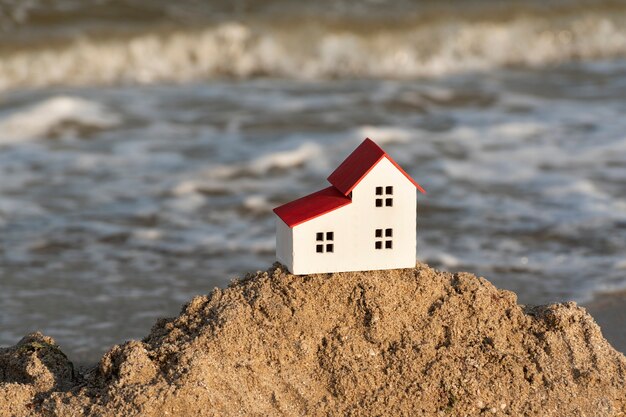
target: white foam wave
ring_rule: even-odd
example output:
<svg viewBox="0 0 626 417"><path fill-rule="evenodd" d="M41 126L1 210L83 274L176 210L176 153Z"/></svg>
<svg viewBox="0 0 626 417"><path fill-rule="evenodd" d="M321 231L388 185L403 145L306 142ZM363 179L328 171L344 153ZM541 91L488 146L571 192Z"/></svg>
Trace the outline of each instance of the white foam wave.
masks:
<svg viewBox="0 0 626 417"><path fill-rule="evenodd" d="M258 213L268 213L272 210L273 206L264 195L252 195L245 198L243 202L243 206L247 209L253 212Z"/></svg>
<svg viewBox="0 0 626 417"><path fill-rule="evenodd" d="M289 26L263 23L245 25L237 22L228 22L200 30L177 31L168 33L147 33L124 39L100 39L85 37L57 48L20 50L0 56L0 89L75 84L105 84L125 82L150 83L165 81L181 82L222 76L241 77L264 75L300 78L351 77L379 77L400 78L438 75L464 71L474 71L512 65L539 66L577 59L594 59L626 56L626 12L574 14L553 19L541 16L519 16L510 20L484 21L453 19L381 29L363 30L348 26L331 28L320 24L309 23Z"/></svg>
<svg viewBox="0 0 626 417"><path fill-rule="evenodd" d="M250 167L253 172L261 174L266 172L273 168L277 168L281 169L295 167L306 163L321 153L321 149L319 145L307 142L292 150L270 153L259 157L250 163Z"/></svg>
<svg viewBox="0 0 626 417"><path fill-rule="evenodd" d="M0 119L0 145L6 145L46 137L57 127L65 123L72 123L77 125L104 128L116 125L120 122L120 117L104 107L102 104L76 97L64 96L56 96L13 112Z"/></svg>
<svg viewBox="0 0 626 417"><path fill-rule="evenodd" d="M355 136L360 139L360 138L365 137L376 138L376 142L381 145L396 143L406 143L415 137L415 133L408 129L388 126L373 126L369 125L367 126L363 126L357 129Z"/></svg>
<svg viewBox="0 0 626 417"><path fill-rule="evenodd" d="M427 262L436 263L446 268L455 268L459 266L461 262L458 258L448 253L442 252L426 251L422 251L427 253L420 254Z"/></svg>

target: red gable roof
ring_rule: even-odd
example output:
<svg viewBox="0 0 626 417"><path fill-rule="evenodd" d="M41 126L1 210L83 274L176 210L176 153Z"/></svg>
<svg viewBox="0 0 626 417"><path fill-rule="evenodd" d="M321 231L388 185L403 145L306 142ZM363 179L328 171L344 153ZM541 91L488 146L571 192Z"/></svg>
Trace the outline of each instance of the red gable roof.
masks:
<svg viewBox="0 0 626 417"><path fill-rule="evenodd" d="M297 225L334 210L351 203L352 200L340 193L334 186L329 187L314 193L288 203L274 209L274 211L289 227L293 227Z"/></svg>
<svg viewBox="0 0 626 417"><path fill-rule="evenodd" d="M425 190L402 169L391 157L374 142L370 139L366 138L343 162L328 178L328 181L338 189L342 193L347 196L374 166L384 157L385 157L403 174L411 181L420 192L425 193Z"/></svg>
<svg viewBox="0 0 626 417"><path fill-rule="evenodd" d="M403 169L376 144L368 138L356 148L328 178L332 186L275 208L273 211L291 228L351 203L351 198L347 197L356 186L384 156L403 174L411 181L420 192L425 193L424 189L407 174Z"/></svg>

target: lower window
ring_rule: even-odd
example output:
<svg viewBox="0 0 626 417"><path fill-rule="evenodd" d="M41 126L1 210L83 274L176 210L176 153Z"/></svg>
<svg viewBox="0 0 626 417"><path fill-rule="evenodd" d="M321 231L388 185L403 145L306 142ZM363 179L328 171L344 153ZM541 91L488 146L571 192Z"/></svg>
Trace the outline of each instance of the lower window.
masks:
<svg viewBox="0 0 626 417"><path fill-rule="evenodd" d="M326 232L318 232L315 234L316 238L316 253L334 253L334 231L328 231Z"/></svg>
<svg viewBox="0 0 626 417"><path fill-rule="evenodd" d="M392 242L393 235L393 231L391 227L386 229L375 229L375 250L388 249L393 249L393 240Z"/></svg>

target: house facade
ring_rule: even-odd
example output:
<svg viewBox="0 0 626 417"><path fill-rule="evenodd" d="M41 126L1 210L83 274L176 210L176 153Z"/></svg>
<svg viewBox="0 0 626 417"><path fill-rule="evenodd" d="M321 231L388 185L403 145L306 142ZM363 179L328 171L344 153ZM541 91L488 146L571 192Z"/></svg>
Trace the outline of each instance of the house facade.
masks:
<svg viewBox="0 0 626 417"><path fill-rule="evenodd" d="M276 208L276 257L294 274L304 274L347 271L373 270L414 267L416 262L416 237L417 191L424 193L423 189L377 145L367 138L328 178L332 186Z"/></svg>

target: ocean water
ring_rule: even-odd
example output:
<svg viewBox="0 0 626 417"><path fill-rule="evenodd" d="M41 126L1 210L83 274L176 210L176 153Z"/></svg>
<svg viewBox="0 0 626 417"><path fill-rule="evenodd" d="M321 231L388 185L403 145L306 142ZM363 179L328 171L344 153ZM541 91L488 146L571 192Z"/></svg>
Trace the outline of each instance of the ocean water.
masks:
<svg viewBox="0 0 626 417"><path fill-rule="evenodd" d="M175 315L184 302L249 271L267 268L274 260L274 220L271 208L327 186L326 177L367 136L376 141L428 191L419 201L418 259L442 269L471 271L517 293L521 302L532 304L568 300L589 301L596 293L626 289L626 9L617 2L558 1L554 2L433 2L373 1L357 4L326 1L303 7L295 2L144 2L133 0L33 0L0 2L0 345L14 344L27 332L40 330L54 337L73 360L88 363L113 344L145 335L156 318Z"/></svg>

